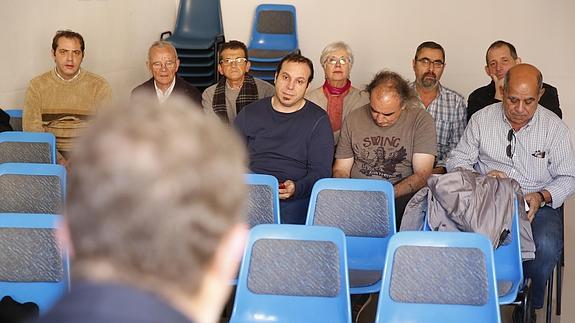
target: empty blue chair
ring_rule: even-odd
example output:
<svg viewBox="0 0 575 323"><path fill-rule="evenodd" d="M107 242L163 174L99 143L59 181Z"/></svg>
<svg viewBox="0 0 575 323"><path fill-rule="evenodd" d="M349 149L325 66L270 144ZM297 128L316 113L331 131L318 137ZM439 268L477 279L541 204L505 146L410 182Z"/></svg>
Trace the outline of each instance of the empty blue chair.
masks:
<svg viewBox="0 0 575 323"><path fill-rule="evenodd" d="M5 163L0 165L0 186L2 189L0 196L0 213L32 213L61 214L64 205L66 193L66 170L62 165L46 164L16 163Z"/></svg>
<svg viewBox="0 0 575 323"><path fill-rule="evenodd" d="M69 289L69 264L67 250L60 245L56 238L55 230L61 220L59 216L47 214L0 214L0 256L2 260L2 266L0 266L0 297L9 296L19 303L32 302L37 304L41 315L45 314Z"/></svg>
<svg viewBox="0 0 575 323"><path fill-rule="evenodd" d="M481 234L457 232L434 232L412 231L396 233L389 241L385 267L383 273L383 281L379 298L376 322L380 323L389 322L440 322L444 323L457 322L473 323L500 322L500 315L496 288L493 249L490 241Z"/></svg>
<svg viewBox="0 0 575 323"><path fill-rule="evenodd" d="M8 131L10 132L0 132L0 163L47 163L56 164L56 142L55 137L52 133Z"/></svg>
<svg viewBox="0 0 575 323"><path fill-rule="evenodd" d="M250 73L254 76L269 81L273 80L277 65L282 58L291 53L299 52L298 44L297 31L296 8L292 5L268 4L261 4L256 9L251 36L248 47L249 58L251 62Z"/></svg>
<svg viewBox="0 0 575 323"><path fill-rule="evenodd" d="M178 71L178 75L184 78L195 86L201 89L205 88L217 82L219 75L217 68L219 58L217 57L218 47L224 40L223 24L222 24L220 0L180 0L176 24L173 33L169 31L161 34L160 38L163 39L165 35L170 35L165 40L173 44L177 51L180 62L180 66Z"/></svg>
<svg viewBox="0 0 575 323"><path fill-rule="evenodd" d="M277 180L274 176L261 174L246 174L245 176L248 187L248 205L247 220L250 228L260 224L280 223L279 200L279 184Z"/></svg>
<svg viewBox="0 0 575 323"><path fill-rule="evenodd" d="M344 234L336 228L281 224L262 224L251 229L241 267L232 315L230 322L339 322L351 322L350 303L349 297L345 240Z"/></svg>
<svg viewBox="0 0 575 323"><path fill-rule="evenodd" d="M381 284L381 274L384 266L388 240L396 232L394 195L393 186L390 182L383 180L327 178L316 182L312 190L306 221L306 225L316 225L336 227L340 228L346 235L347 253L350 281L350 290L352 294L362 294L379 292Z"/></svg>
<svg viewBox="0 0 575 323"><path fill-rule="evenodd" d="M10 116L10 126L11 124L13 130L16 131L22 131L22 118L23 110L21 109L9 109L4 111Z"/></svg>

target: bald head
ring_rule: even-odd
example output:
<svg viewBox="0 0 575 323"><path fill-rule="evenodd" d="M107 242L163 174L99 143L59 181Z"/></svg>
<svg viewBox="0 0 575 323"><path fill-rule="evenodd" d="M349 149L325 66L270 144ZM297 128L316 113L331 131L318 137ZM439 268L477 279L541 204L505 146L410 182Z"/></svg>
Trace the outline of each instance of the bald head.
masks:
<svg viewBox="0 0 575 323"><path fill-rule="evenodd" d="M543 81L541 72L534 66L529 64L521 63L523 64L518 64L509 69L505 76L504 85L504 91L508 91L511 81L522 81L520 82L534 81L537 89L540 90L542 89Z"/></svg>
<svg viewBox="0 0 575 323"><path fill-rule="evenodd" d="M528 64L518 64L508 70L506 74L503 89L503 105L505 116L515 131L519 130L529 122L537 110L538 102L544 91L542 87L542 73L535 67Z"/></svg>

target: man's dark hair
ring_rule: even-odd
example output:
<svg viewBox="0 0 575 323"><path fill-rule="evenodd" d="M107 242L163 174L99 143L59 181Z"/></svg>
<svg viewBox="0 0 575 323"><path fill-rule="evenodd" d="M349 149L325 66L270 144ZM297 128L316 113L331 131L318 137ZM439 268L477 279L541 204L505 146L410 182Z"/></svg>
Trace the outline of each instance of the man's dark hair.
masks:
<svg viewBox="0 0 575 323"><path fill-rule="evenodd" d="M58 46L58 40L63 37L71 39L75 38L79 41L82 53L84 53L85 45L83 37L78 33L68 29L67 30L63 30L57 31L52 41L52 48L54 52L55 52Z"/></svg>
<svg viewBox="0 0 575 323"><path fill-rule="evenodd" d="M246 46L243 42L235 40L231 40L222 44L218 51L218 57L220 57L221 59L222 52L227 49L236 50L236 49L240 49L243 51L245 59L249 59L248 54L248 50Z"/></svg>
<svg viewBox="0 0 575 323"><path fill-rule="evenodd" d="M411 101L416 97L412 89L407 82L402 76L397 73L390 71L379 71L375 76L370 83L366 86L365 90L371 96L372 91L380 85L384 85L392 90L397 93L400 98L400 102L401 106Z"/></svg>
<svg viewBox="0 0 575 323"><path fill-rule="evenodd" d="M432 49L436 49L441 51L444 63L445 63L445 51L443 47L439 44L433 41L427 41L422 43L417 47L416 51L415 56L416 61L418 58L418 56L421 50L427 48Z"/></svg>
<svg viewBox="0 0 575 323"><path fill-rule="evenodd" d="M486 64L489 65L489 63L488 54L490 50L501 47L506 46L509 50L512 58L515 60L518 58L517 52L515 46L508 42L501 40L497 40L490 45L486 52Z"/></svg>
<svg viewBox="0 0 575 323"><path fill-rule="evenodd" d="M308 58L300 54L296 53L292 53L284 57L280 62L277 67L276 72L276 78L279 73L284 63L287 62L303 63L307 64L311 72L309 77L308 78L308 85L313 80L314 72L313 65L312 61Z"/></svg>

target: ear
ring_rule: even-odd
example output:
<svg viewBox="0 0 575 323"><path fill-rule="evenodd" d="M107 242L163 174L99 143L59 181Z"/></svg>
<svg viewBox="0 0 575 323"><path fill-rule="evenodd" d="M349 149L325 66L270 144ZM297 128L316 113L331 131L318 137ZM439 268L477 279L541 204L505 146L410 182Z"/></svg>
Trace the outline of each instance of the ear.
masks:
<svg viewBox="0 0 575 323"><path fill-rule="evenodd" d="M222 67L220 63L218 63L218 71L220 75L224 75L224 72Z"/></svg>
<svg viewBox="0 0 575 323"><path fill-rule="evenodd" d="M53 58L55 59L56 53L55 55L55 50L51 49L53 50L50 50L52 57Z"/></svg>
<svg viewBox="0 0 575 323"><path fill-rule="evenodd" d="M212 273L222 281L228 281L237 277L238 268L244 253L245 245L247 240L248 230L246 223L241 223L234 226L223 238L215 253L211 267Z"/></svg>
<svg viewBox="0 0 575 323"><path fill-rule="evenodd" d="M516 60L515 58L515 63L518 64L522 63L522 59L519 57L518 56Z"/></svg>
<svg viewBox="0 0 575 323"><path fill-rule="evenodd" d="M153 75L153 71L152 66L150 61L146 61L145 66L146 64L146 67L151 74Z"/></svg>
<svg viewBox="0 0 575 323"><path fill-rule="evenodd" d="M178 59L176 59L176 66L175 71L176 73L179 69L180 64L180 60Z"/></svg>
<svg viewBox="0 0 575 323"><path fill-rule="evenodd" d="M544 93L545 92L545 88L542 87L539 93L538 98L538 103Z"/></svg>
<svg viewBox="0 0 575 323"><path fill-rule="evenodd" d="M60 220L58 224L55 232L56 236L56 240L63 250L67 250L70 258L73 258L74 254L74 250L71 238L69 227L67 221L65 217L61 217L61 222Z"/></svg>
<svg viewBox="0 0 575 323"><path fill-rule="evenodd" d="M248 73L250 69L251 65L251 61L250 63L249 59L246 63L246 73Z"/></svg>
<svg viewBox="0 0 575 323"><path fill-rule="evenodd" d="M486 75L491 78L491 76L488 65L487 64L484 68Z"/></svg>
<svg viewBox="0 0 575 323"><path fill-rule="evenodd" d="M412 61L412 67L415 73L416 65L416 60L415 57Z"/></svg>

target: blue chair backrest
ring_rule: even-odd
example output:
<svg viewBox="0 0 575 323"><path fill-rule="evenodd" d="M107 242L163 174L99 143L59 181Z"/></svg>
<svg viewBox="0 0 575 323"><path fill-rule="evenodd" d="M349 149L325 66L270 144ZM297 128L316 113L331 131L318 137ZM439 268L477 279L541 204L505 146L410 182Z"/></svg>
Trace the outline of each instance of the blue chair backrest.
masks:
<svg viewBox="0 0 575 323"><path fill-rule="evenodd" d="M518 204L517 198L514 202L514 210L510 243L499 247L494 252L494 258L498 292L500 304L509 304L514 302L517 296L520 287L523 281L523 276L521 252L519 219Z"/></svg>
<svg viewBox="0 0 575 323"><path fill-rule="evenodd" d="M390 322L500 322L499 306L497 302L493 253L491 242L481 234L458 232L433 232L411 231L397 233L389 241L376 319L377 323Z"/></svg>
<svg viewBox="0 0 575 323"><path fill-rule="evenodd" d="M241 266L231 322L259 322L264 321L289 322L351 322L350 304L347 271L345 239L341 230L334 228L281 224L262 224L251 229Z"/></svg>
<svg viewBox="0 0 575 323"><path fill-rule="evenodd" d="M10 116L10 124L13 130L16 131L22 131L22 118L23 110L21 109L9 109L4 111Z"/></svg>
<svg viewBox="0 0 575 323"><path fill-rule="evenodd" d="M2 189L2 194L0 194L0 213L37 213L60 214L65 203L66 191L66 170L62 165L46 164L16 163L5 163L0 165L0 186Z"/></svg>
<svg viewBox="0 0 575 323"><path fill-rule="evenodd" d="M55 136L51 133L31 132L9 131L0 133L0 163L12 162L13 163L47 163L56 164L56 143Z"/></svg>
<svg viewBox="0 0 575 323"><path fill-rule="evenodd" d="M19 303L32 302L38 305L41 315L45 314L69 289L69 263L67 249L63 248L56 238L55 230L61 220L59 216L47 214L0 214L0 256L2 260L2 266L0 266L0 297L9 296Z"/></svg>
<svg viewBox="0 0 575 323"><path fill-rule="evenodd" d="M293 5L265 4L261 4L256 9L249 46L250 49L256 49L292 51L298 48L296 10Z"/></svg>
<svg viewBox="0 0 575 323"><path fill-rule="evenodd" d="M381 270L384 266L387 243L390 237L396 232L395 217L395 206L393 186L390 182L383 180L357 179L325 178L316 182L312 190L306 221L306 225L317 225L338 227L343 230L346 235L346 239L348 254L348 265L350 269Z"/></svg>
<svg viewBox="0 0 575 323"><path fill-rule="evenodd" d="M277 180L274 176L261 174L246 174L245 177L248 188L248 207L247 220L250 228L260 224L265 224L280 223L279 198L279 184Z"/></svg>
<svg viewBox="0 0 575 323"><path fill-rule="evenodd" d="M193 39L213 39L218 36L223 35L223 26L221 16L221 9L220 0L180 0L176 24L174 30L173 37L179 37Z"/></svg>

